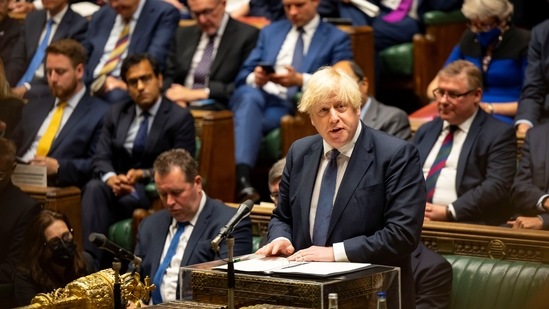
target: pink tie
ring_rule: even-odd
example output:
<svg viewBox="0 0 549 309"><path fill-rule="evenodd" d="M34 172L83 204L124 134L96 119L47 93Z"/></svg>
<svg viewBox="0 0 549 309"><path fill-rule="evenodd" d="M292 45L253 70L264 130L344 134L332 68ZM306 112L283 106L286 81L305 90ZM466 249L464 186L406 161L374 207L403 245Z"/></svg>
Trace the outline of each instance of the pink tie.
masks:
<svg viewBox="0 0 549 309"><path fill-rule="evenodd" d="M411 8L413 0L401 0L401 1L397 8L388 14L383 17L383 20L389 23L394 23L402 21L407 15Z"/></svg>

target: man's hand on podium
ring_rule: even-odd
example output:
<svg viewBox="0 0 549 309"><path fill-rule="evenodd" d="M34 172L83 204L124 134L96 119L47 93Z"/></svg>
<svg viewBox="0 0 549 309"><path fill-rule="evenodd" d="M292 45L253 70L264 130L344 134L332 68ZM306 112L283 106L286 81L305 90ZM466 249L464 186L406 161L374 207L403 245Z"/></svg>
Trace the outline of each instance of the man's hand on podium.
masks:
<svg viewBox="0 0 549 309"><path fill-rule="evenodd" d="M288 257L288 261L303 262L334 262L335 260L333 249L333 247L328 247L312 246L306 249L300 250Z"/></svg>
<svg viewBox="0 0 549 309"><path fill-rule="evenodd" d="M295 249L289 240L284 238L276 239L268 244L259 249L256 254L260 255L271 256L276 256L280 255L284 256L288 256L294 253Z"/></svg>

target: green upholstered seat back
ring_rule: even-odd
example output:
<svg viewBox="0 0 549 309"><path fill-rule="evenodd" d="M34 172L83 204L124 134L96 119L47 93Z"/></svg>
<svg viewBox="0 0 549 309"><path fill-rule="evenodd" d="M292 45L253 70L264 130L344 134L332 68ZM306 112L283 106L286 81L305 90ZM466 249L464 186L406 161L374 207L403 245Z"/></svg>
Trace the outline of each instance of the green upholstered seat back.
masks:
<svg viewBox="0 0 549 309"><path fill-rule="evenodd" d="M498 260L476 257L452 255L442 255L452 264L453 274L452 299L450 309L498 309L549 308L549 265L545 264L519 261Z"/></svg>
<svg viewBox="0 0 549 309"><path fill-rule="evenodd" d="M261 142L259 158L266 160L268 162L274 162L282 157L281 146L281 136L280 128L276 128L264 136Z"/></svg>
<svg viewBox="0 0 549 309"><path fill-rule="evenodd" d="M423 21L425 25L436 25L440 24L461 23L465 23L467 20L461 11L462 10L454 10L449 12L439 11L432 11L426 12L423 16Z"/></svg>
<svg viewBox="0 0 549 309"><path fill-rule="evenodd" d="M132 222L132 218L127 219L116 222L109 227L108 239L122 247L132 252L133 252L133 241Z"/></svg>
<svg viewBox="0 0 549 309"><path fill-rule="evenodd" d="M411 76L413 72L413 43L402 43L382 50L379 54L380 60L383 70L383 75Z"/></svg>

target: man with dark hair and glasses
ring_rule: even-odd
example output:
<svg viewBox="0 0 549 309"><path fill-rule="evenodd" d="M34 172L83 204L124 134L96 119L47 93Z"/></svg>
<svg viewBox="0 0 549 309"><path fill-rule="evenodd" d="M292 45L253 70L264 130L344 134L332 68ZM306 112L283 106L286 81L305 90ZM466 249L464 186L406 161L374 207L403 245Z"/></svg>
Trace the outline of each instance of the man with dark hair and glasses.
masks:
<svg viewBox="0 0 549 309"><path fill-rule="evenodd" d="M103 253L88 240L88 235L93 232L106 234L109 226L116 221L131 217L134 208L149 208L150 202L145 193L145 185L152 180L152 168L155 158L164 151L175 148L183 148L193 155L195 151L195 133L194 120L190 112L161 97L162 77L158 63L148 54L135 54L124 59L121 68L121 77L126 84L131 101L113 105L106 116L93 159L93 167L96 178L91 180L83 189L82 200L82 219L84 247L106 266L110 264L108 259L103 257Z"/></svg>
<svg viewBox="0 0 549 309"><path fill-rule="evenodd" d="M513 180L516 166L516 139L512 126L495 119L479 107L482 95L482 74L474 64L464 60L457 60L444 68L437 74L438 86L433 92L440 116L421 127L414 137L414 142L419 150L427 187L427 201L425 211L425 220L466 222L495 225L503 224L509 214L508 193Z"/></svg>
<svg viewBox="0 0 549 309"><path fill-rule="evenodd" d="M2 224L0 224L0 245L3 249L0 253L0 283L11 283L17 262L18 264L20 250L23 243L23 236L29 223L40 211L40 207L37 202L24 193L11 182L11 176L16 166L15 159L15 155L16 151L14 143L7 139L0 137L0 199L2 202L0 208L0 218L2 218Z"/></svg>

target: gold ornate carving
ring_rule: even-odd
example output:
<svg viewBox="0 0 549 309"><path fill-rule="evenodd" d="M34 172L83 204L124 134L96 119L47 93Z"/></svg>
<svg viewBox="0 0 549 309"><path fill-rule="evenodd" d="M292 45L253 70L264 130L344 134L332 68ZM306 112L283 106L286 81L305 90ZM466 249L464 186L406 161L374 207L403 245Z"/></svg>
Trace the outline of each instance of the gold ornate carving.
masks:
<svg viewBox="0 0 549 309"><path fill-rule="evenodd" d="M113 269L106 269L90 275L77 279L66 286L55 290L49 293L41 293L34 297L30 305L22 308L77 308L90 309L113 308L114 304L113 291L115 280L115 275ZM150 293L155 287L150 284L150 280L148 276L144 279L145 283L140 283L140 277L138 273L127 273L120 276L121 280L121 290L122 296L125 300L135 302L139 307L141 304L141 300L148 302Z"/></svg>

